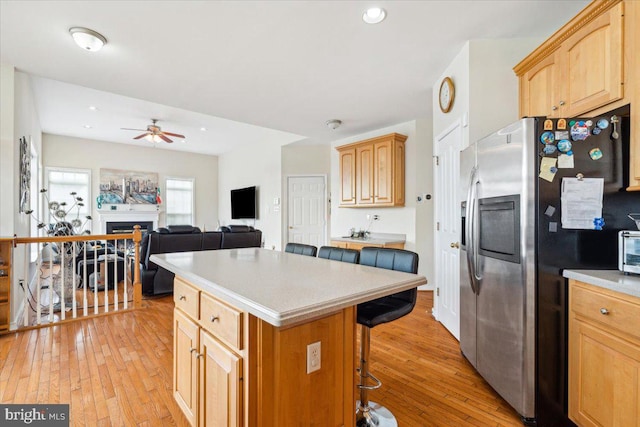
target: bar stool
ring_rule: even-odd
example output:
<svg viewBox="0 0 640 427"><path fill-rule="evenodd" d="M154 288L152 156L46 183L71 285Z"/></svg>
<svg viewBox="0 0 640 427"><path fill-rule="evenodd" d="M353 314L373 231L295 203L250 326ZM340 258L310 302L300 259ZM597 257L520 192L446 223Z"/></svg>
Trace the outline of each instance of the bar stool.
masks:
<svg viewBox="0 0 640 427"><path fill-rule="evenodd" d="M335 247L329 246L321 246L318 252L318 258L321 258L356 264L359 262L360 253L358 250L342 248Z"/></svg>
<svg viewBox="0 0 640 427"><path fill-rule="evenodd" d="M379 387L383 384L368 371L370 344L370 329L378 325L393 321L410 313L415 306L417 295L417 288L415 288L357 305L357 323L361 325L360 360L360 366L358 370L360 378L360 398L357 404L356 413L356 426L397 426L397 421L391 412L386 408L368 400L368 391ZM399 249L364 247L361 252L359 264L416 274L418 269L418 254L413 252ZM375 384L370 386L370 378Z"/></svg>
<svg viewBox="0 0 640 427"><path fill-rule="evenodd" d="M285 248L285 252L290 253L315 257L317 252L317 247L310 245L298 243L287 243Z"/></svg>

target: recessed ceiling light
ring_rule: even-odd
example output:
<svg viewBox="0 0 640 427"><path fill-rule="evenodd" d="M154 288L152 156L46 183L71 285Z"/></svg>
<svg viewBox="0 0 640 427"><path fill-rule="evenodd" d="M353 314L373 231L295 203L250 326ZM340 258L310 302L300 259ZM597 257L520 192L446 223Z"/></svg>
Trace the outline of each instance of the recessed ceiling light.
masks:
<svg viewBox="0 0 640 427"><path fill-rule="evenodd" d="M90 125L85 125L83 126L85 129L89 129L93 127Z"/></svg>
<svg viewBox="0 0 640 427"><path fill-rule="evenodd" d="M181 140L183 141L181 142L186 143L187 142L186 138Z"/></svg>
<svg viewBox="0 0 640 427"><path fill-rule="evenodd" d="M376 7L368 8L363 15L363 19L365 23L372 24L376 24L382 22L386 17L386 12L384 9Z"/></svg>
<svg viewBox="0 0 640 427"><path fill-rule="evenodd" d="M92 105L91 105L87 108L92 111L96 111L97 109L97 107Z"/></svg>
<svg viewBox="0 0 640 427"><path fill-rule="evenodd" d="M107 42L106 38L97 32L87 28L81 27L73 27L68 30L78 46L85 50L93 52L100 50Z"/></svg>
<svg viewBox="0 0 640 427"><path fill-rule="evenodd" d="M206 127L201 127L200 130L203 131L207 131Z"/></svg>

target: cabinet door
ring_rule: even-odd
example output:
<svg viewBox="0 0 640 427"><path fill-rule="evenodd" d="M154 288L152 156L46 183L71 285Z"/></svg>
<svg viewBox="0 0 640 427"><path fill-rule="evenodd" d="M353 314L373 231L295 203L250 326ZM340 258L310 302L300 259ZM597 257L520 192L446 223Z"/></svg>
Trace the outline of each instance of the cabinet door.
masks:
<svg viewBox="0 0 640 427"><path fill-rule="evenodd" d="M569 380L569 417L580 426L640 426L640 345L619 338L594 324L572 318L570 325Z"/></svg>
<svg viewBox="0 0 640 427"><path fill-rule="evenodd" d="M550 55L520 77L521 103L520 107L521 109L520 113L521 117L541 116L558 117L559 113L559 108L554 91L559 78L557 60L555 55Z"/></svg>
<svg viewBox="0 0 640 427"><path fill-rule="evenodd" d="M365 205L374 203L374 154L373 145L364 145L356 148L356 169L357 173L356 180L356 190L357 204Z"/></svg>
<svg viewBox="0 0 640 427"><path fill-rule="evenodd" d="M394 158L393 187L394 185L393 194L393 200L394 206L404 206L405 202L405 143L397 141L394 145Z"/></svg>
<svg viewBox="0 0 640 427"><path fill-rule="evenodd" d="M622 2L578 30L563 43L559 51L564 75L561 82L562 88L562 94L559 102L564 105L562 114L566 117L573 117L592 110L622 98L623 93L623 4Z"/></svg>
<svg viewBox="0 0 640 427"><path fill-rule="evenodd" d="M343 241L331 241L331 246L337 247L340 248L346 248L348 247L348 243Z"/></svg>
<svg viewBox="0 0 640 427"><path fill-rule="evenodd" d="M226 427L241 425L242 395L241 377L242 373L242 362L241 358L229 350L209 334L201 329L200 334L200 364L200 379L199 426Z"/></svg>
<svg viewBox="0 0 640 427"><path fill-rule="evenodd" d="M355 194L356 186L356 152L355 148L339 150L340 162L340 174L341 180L340 203L341 206L356 205L356 198Z"/></svg>
<svg viewBox="0 0 640 427"><path fill-rule="evenodd" d="M374 144L374 204L389 205L393 203L393 162L392 141L388 140Z"/></svg>
<svg viewBox="0 0 640 427"><path fill-rule="evenodd" d="M193 321L187 317L179 310L175 308L174 313L174 355L173 378L173 391L175 399L192 426L196 426L197 402L197 374L198 374L196 357L199 346L199 326Z"/></svg>

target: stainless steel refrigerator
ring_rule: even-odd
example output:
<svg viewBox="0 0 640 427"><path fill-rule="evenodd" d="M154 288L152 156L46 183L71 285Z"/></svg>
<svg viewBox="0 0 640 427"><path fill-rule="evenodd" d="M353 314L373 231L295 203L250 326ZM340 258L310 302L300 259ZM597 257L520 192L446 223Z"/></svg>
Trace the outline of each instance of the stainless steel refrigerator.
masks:
<svg viewBox="0 0 640 427"><path fill-rule="evenodd" d="M640 206L640 194L624 192L628 163L629 119L620 116L613 130L612 113L590 119L566 119L566 125L556 119L532 118L523 119L476 142L461 153L461 200L460 343L462 353L495 390L522 416L525 425L550 426L573 426L567 416L567 282L562 276L562 270L568 268L617 269L617 231L631 227L625 215ZM563 229L561 214L561 185L563 177L577 177L604 178L603 214L605 224L601 230ZM551 182L539 177L542 160L568 153L572 155L573 167L557 168ZM567 136L571 150L557 140L551 141L546 131L557 137ZM594 132L598 122L604 128ZM594 148L598 148L600 155L594 155Z"/></svg>

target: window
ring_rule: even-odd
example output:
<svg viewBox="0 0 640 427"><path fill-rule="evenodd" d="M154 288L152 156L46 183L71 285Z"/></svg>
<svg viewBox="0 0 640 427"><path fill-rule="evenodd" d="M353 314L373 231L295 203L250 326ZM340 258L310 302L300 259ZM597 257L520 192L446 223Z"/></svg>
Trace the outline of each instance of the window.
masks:
<svg viewBox="0 0 640 427"><path fill-rule="evenodd" d="M166 225L194 225L194 217L193 213L194 207L194 179L166 178Z"/></svg>
<svg viewBox="0 0 640 427"><path fill-rule="evenodd" d="M91 170L64 168L53 168L47 167L45 171L45 187L47 191L44 201L44 211L45 222L54 223L55 221L52 210L48 207L47 202L67 203L63 208L68 214L66 220L70 221L77 218L85 222L85 217L91 214ZM77 206L74 196L71 195L72 191L76 193L76 197L82 198L81 206ZM88 224L85 228L91 228Z"/></svg>

